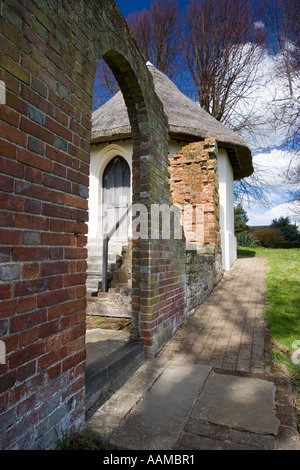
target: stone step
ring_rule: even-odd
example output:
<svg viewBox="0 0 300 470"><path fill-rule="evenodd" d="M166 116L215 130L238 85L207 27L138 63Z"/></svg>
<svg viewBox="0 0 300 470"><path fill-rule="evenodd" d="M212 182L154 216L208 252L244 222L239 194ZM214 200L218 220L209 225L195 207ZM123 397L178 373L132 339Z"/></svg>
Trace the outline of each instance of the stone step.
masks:
<svg viewBox="0 0 300 470"><path fill-rule="evenodd" d="M105 401L105 397L109 394L110 391L115 391L122 386L125 382L145 361L145 356L143 344L137 341L129 341L107 356L100 358L89 365L87 367L85 375L86 399L86 411L90 409L97 401L101 400Z"/></svg>
<svg viewBox="0 0 300 470"><path fill-rule="evenodd" d="M88 297L96 294L101 288L101 284L102 280L98 278L95 278L90 280L88 279L86 283L86 292Z"/></svg>
<svg viewBox="0 0 300 470"><path fill-rule="evenodd" d="M93 296L87 297L87 315L97 315L109 317L132 318L131 291L129 288L122 292L122 287L110 288L108 292L99 292Z"/></svg>
<svg viewBox="0 0 300 470"><path fill-rule="evenodd" d="M98 263L101 267L102 265L102 254L94 254L88 256L88 263ZM109 253L108 256L108 261L114 262L120 255L112 253Z"/></svg>
<svg viewBox="0 0 300 470"><path fill-rule="evenodd" d="M86 281L87 291L87 295L95 294L99 290L99 285L102 281L102 242L95 241L88 243L87 277L87 283ZM109 244L108 263L108 277L109 281L111 280L113 273L118 267L121 262L122 258L126 253L128 249L128 242L126 243L122 242L112 242Z"/></svg>

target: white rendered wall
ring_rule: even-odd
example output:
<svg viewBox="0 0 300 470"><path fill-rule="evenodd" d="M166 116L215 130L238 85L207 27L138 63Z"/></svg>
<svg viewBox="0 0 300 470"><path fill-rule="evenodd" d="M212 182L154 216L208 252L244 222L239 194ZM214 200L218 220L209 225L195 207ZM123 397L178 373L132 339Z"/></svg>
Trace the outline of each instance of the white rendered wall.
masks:
<svg viewBox="0 0 300 470"><path fill-rule="evenodd" d="M236 260L237 256L237 249L236 238L234 235L234 191L233 187L234 183L233 172L231 164L225 149L220 148L218 151L219 186L220 216L221 247L222 249L222 264L224 270L229 270L230 268Z"/></svg>

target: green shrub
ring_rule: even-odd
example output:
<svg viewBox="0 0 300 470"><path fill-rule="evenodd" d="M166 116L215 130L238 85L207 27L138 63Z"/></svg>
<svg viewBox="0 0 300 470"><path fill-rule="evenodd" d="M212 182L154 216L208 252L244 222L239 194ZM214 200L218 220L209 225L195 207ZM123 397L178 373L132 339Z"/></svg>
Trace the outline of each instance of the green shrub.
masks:
<svg viewBox="0 0 300 470"><path fill-rule="evenodd" d="M81 433L79 432L72 432L65 434L62 438L57 440L56 450L103 450L104 448L103 446L94 442L92 432Z"/></svg>
<svg viewBox="0 0 300 470"><path fill-rule="evenodd" d="M278 246L278 244L279 244L285 241L284 240L281 230L279 228L271 227L256 227L251 230L251 232L255 238L256 237L259 241L260 245L267 248Z"/></svg>
<svg viewBox="0 0 300 470"><path fill-rule="evenodd" d="M250 232L249 231L245 231L236 234L237 241L237 245L243 247L254 247L259 246L259 242L257 238Z"/></svg>

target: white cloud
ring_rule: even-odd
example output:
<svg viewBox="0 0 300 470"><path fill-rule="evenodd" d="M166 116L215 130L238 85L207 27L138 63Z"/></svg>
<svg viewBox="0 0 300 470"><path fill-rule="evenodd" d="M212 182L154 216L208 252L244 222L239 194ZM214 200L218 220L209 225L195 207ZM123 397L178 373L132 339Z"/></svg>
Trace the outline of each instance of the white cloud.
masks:
<svg viewBox="0 0 300 470"><path fill-rule="evenodd" d="M290 152L274 149L269 152L261 153L254 156L253 161L254 167L256 172L261 174L263 178L262 186L267 190L266 196L268 200L268 206L265 207L259 204L253 199L249 201L248 205L245 209L249 218L249 225L270 225L273 219L281 217L289 217L292 223L296 223L300 228L300 202L287 202L290 197L290 191L300 189L300 183L294 184L288 181L286 177L288 168L291 171L299 165Z"/></svg>
<svg viewBox="0 0 300 470"><path fill-rule="evenodd" d="M277 219L281 217L281 216L290 218L291 222L296 224L300 227L300 202L293 202L291 203L286 203L278 205L267 210L262 208L251 208L247 210L247 214L249 219L248 225L252 226L261 225L270 225L273 219Z"/></svg>
<svg viewBox="0 0 300 470"><path fill-rule="evenodd" d="M251 93L249 93L248 100L242 100L238 111L241 115L251 113L251 120L255 125L253 128L245 129L241 134L253 152L265 149L278 148L284 143L291 129L288 125L283 125L281 121L277 119L284 110L285 114L285 123L289 121L287 113L295 113L292 103L287 78L278 72L283 60L281 54L271 55L266 52L261 54L259 67L255 74L255 80ZM299 83L294 83L294 94L300 94L300 87ZM253 80L250 75L248 80Z"/></svg>
<svg viewBox="0 0 300 470"><path fill-rule="evenodd" d="M254 22L254 25L255 29L260 29L264 28L265 24L261 21L256 21L258 22Z"/></svg>
<svg viewBox="0 0 300 470"><path fill-rule="evenodd" d="M274 149L269 152L259 153L253 157L253 163L255 171L259 172L263 172L264 179L264 183L267 187L282 191L288 191L292 189L291 184L287 179L287 172L290 172L298 166L297 160L293 159L293 154L292 152Z"/></svg>

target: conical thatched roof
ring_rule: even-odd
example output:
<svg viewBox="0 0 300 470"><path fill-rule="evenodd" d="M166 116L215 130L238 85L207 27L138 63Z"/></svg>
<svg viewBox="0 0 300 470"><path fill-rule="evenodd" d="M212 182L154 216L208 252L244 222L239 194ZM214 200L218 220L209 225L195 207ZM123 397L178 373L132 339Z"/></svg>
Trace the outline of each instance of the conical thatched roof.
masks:
<svg viewBox="0 0 300 470"><path fill-rule="evenodd" d="M251 152L244 140L235 133L222 124L206 112L196 103L182 94L173 82L164 74L151 65L147 65L153 77L156 92L162 102L164 109L169 121L169 137L191 142L210 137L216 138L218 146L226 149L228 153L233 169L235 179L240 179L250 175L253 171ZM131 129L125 103L121 92L119 91L116 95L101 107L94 112L92 118L92 142L94 143L127 138L131 136Z"/></svg>

